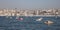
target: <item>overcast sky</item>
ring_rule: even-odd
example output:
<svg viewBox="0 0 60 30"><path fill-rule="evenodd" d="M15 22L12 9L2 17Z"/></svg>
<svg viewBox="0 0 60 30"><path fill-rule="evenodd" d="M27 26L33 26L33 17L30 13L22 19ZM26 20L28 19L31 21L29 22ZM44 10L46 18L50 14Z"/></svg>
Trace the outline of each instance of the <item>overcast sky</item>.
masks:
<svg viewBox="0 0 60 30"><path fill-rule="evenodd" d="M0 0L0 8L21 8L25 9L29 8L33 9L34 8L60 8L60 0Z"/></svg>

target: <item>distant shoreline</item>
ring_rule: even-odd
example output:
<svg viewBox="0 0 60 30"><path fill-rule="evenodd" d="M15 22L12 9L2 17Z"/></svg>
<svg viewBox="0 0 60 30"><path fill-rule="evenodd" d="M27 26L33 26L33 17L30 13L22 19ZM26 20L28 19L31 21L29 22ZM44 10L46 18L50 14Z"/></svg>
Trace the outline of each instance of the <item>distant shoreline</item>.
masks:
<svg viewBox="0 0 60 30"><path fill-rule="evenodd" d="M60 18L60 15L26 15L29 16L37 16L48 17L54 17L57 16L55 17L59 16Z"/></svg>

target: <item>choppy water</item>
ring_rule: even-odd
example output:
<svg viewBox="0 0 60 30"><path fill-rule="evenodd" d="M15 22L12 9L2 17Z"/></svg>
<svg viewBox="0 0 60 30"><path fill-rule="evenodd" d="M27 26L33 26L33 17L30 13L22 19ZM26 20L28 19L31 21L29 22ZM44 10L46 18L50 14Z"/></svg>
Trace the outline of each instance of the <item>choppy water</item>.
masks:
<svg viewBox="0 0 60 30"><path fill-rule="evenodd" d="M29 16L25 17L27 16L21 16L18 18L23 18L23 20L17 19L16 20L16 16L12 16L12 18L10 18L11 16L8 17L4 16L0 16L0 30L60 30L60 17L55 18L57 17L47 17L35 16L31 17ZM44 23L45 21L49 20L50 20L54 22L54 23L48 26L48 25ZM35 21L39 18L43 18L42 21Z"/></svg>

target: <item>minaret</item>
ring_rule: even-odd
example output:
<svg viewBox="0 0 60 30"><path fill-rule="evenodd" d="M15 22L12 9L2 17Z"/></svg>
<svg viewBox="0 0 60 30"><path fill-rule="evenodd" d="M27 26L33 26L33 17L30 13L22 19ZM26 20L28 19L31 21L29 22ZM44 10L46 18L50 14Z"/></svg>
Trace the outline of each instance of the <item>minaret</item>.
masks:
<svg viewBox="0 0 60 30"><path fill-rule="evenodd" d="M37 11L37 17L38 15L38 9Z"/></svg>

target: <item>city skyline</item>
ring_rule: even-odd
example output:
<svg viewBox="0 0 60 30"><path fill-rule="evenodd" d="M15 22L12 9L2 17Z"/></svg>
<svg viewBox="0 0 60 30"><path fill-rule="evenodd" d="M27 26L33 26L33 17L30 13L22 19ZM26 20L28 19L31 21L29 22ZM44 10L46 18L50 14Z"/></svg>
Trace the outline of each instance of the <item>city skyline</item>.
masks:
<svg viewBox="0 0 60 30"><path fill-rule="evenodd" d="M8 8L9 10L9 8L13 9L16 8L21 9L19 8L24 9L29 9L42 8L60 8L60 0L0 0L0 8L4 9L2 8Z"/></svg>

